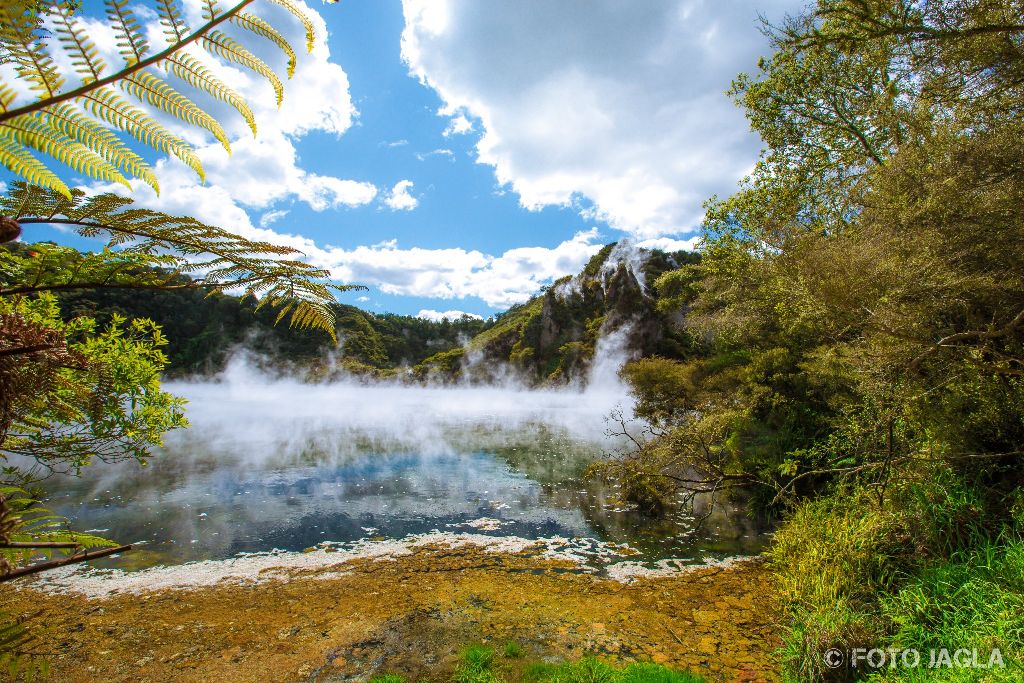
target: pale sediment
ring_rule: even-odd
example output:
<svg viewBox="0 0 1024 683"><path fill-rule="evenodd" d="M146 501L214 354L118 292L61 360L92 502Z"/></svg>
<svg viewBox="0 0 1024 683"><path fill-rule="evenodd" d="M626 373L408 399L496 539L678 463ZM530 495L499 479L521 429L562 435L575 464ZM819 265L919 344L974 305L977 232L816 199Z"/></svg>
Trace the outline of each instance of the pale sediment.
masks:
<svg viewBox="0 0 1024 683"><path fill-rule="evenodd" d="M138 594L169 589L184 590L212 587L222 583L255 584L268 581L287 581L300 576L317 575L330 571L330 575L342 575L346 564L355 560L392 561L426 547L456 549L474 546L487 553L525 554L536 559L565 563L564 569L590 573L599 573L617 581L628 582L640 577L664 577L708 566L728 566L742 557L698 563L676 560L660 560L652 564L622 559L636 555L637 551L627 545L608 543L593 539L556 537L529 539L513 536L492 536L474 533L432 532L395 540L363 540L345 544L325 543L303 552L274 551L242 554L229 559L200 561L171 566L159 566L133 571L114 569L98 569L81 565L68 566L40 575L32 585L35 589L54 594L78 593L91 598L103 598L119 594ZM477 520L465 525L486 530L494 529L484 521Z"/></svg>

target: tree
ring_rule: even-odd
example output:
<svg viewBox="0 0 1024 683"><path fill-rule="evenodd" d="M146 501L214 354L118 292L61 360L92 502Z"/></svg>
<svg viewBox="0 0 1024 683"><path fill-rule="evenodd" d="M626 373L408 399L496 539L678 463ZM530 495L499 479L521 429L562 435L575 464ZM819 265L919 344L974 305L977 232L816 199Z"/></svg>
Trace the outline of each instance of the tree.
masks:
<svg viewBox="0 0 1024 683"><path fill-rule="evenodd" d="M1020 4L982 0L920 3L903 0L821 0L815 12L769 30L776 52L761 62L758 76L739 76L731 90L767 146L758 165L733 197L709 202L701 262L670 276L690 284L680 299L690 331L705 342L702 356L652 375L642 364L627 372L644 406L664 406L664 395L673 395L672 448L647 447L649 453L624 464L660 476L687 471L685 487L702 491L742 474L772 502L812 496L836 476L856 476L872 484L882 498L894 466L912 464L925 451L955 462L977 461L979 454L1010 468L1024 448L1024 256L1019 102L1024 98L1020 41L1024 19ZM673 384L653 388L656 377L686 377L685 402Z"/></svg>
<svg viewBox="0 0 1024 683"><path fill-rule="evenodd" d="M256 133L256 123L247 103L186 47L197 45L225 60L249 68L272 83L279 103L283 88L279 77L261 60L223 30L229 25L272 42L288 57L288 76L295 70L295 52L274 26L245 10L254 0L245 0L224 11L215 0L204 0L204 25L190 30L176 0L154 1L168 44L151 50L126 0L107 0L107 17L118 35L122 62L110 73L76 16L77 2L5 0L0 5L0 61L13 64L18 80L0 83L0 163L33 184L15 183L0 203L0 244L14 240L29 226L41 223L62 224L85 236L107 238L106 248L92 255L51 244L35 244L26 249L0 248L0 456L5 480L26 486L49 470L75 471L95 460L146 459L167 430L183 426L182 401L160 389L159 376L166 364L161 330L150 321L113 318L102 328L89 316L63 321L54 294L74 290L118 288L171 289L181 287L240 291L277 310L277 321L288 317L292 326L317 328L335 338L332 289L348 289L327 283L328 273L293 258L295 250L243 238L190 217L179 217L135 207L131 199L109 194L89 196L69 185L34 155L40 151L81 174L126 185L133 176L158 189L152 169L116 132L180 158L202 177L202 167L192 148L154 119L147 107L176 116L188 125L207 130L227 147L228 141L219 122L162 78L167 75L235 107ZM89 550L113 542L69 531L65 523L47 514L23 487L0 487L0 580L120 551L125 547ZM7 663L30 651L31 639L21 624L0 625L0 662ZM270 0L291 12L305 25L308 50L313 46L313 25L291 0ZM62 73L54 56L55 49L74 67L74 73Z"/></svg>

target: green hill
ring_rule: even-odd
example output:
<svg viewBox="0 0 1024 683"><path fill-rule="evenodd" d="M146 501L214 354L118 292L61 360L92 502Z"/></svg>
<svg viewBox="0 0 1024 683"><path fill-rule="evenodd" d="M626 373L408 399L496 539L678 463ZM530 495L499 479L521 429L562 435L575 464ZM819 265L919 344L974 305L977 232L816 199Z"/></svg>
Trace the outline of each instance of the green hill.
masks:
<svg viewBox="0 0 1024 683"><path fill-rule="evenodd" d="M593 257L580 274L559 279L531 299L485 321L469 317L437 322L410 316L371 313L350 305L336 305L337 349L324 334L274 325L274 314L267 309L256 310L256 300L189 289L165 291L135 290L99 290L61 293L61 306L66 316L89 314L102 323L113 315L150 318L161 325L168 339L169 375L212 375L222 370L232 355L244 348L253 362L265 369L299 374L309 379L328 379L344 375L444 382L489 382L512 374L528 385L557 385L585 379L600 337L616 330L626 331L628 348L636 355L686 356L687 339L676 330L659 277L698 258L696 254L684 252L668 253L609 244Z"/></svg>

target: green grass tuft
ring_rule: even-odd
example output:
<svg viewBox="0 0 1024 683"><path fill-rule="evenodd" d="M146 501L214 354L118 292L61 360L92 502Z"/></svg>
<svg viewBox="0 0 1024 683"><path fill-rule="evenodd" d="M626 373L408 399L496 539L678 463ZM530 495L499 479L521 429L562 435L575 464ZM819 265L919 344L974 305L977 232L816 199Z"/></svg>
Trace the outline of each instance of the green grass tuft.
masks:
<svg viewBox="0 0 1024 683"><path fill-rule="evenodd" d="M405 678L399 674L389 673L375 675L369 679L369 683L406 683Z"/></svg>
<svg viewBox="0 0 1024 683"><path fill-rule="evenodd" d="M517 642L511 641L506 643L503 649L504 657L508 659L517 659L523 656L523 648Z"/></svg>

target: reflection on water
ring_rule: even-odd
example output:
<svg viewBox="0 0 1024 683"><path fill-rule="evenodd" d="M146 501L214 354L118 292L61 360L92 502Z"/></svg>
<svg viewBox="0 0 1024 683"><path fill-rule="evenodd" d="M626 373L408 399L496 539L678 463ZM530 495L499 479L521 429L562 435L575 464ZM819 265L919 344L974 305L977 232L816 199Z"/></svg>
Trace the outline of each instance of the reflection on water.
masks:
<svg viewBox="0 0 1024 683"><path fill-rule="evenodd" d="M126 568L230 557L238 553L273 549L300 550L322 542L381 537L394 538L436 530L527 537L593 537L637 547L650 559L680 557L697 561L706 556L757 551L761 542L740 517L719 514L694 535L685 520L652 520L620 507L612 491L580 477L588 465L616 446L603 435L605 415L617 405L628 404L621 392L523 392L489 388L447 389L343 385L311 386L237 375L222 383L170 384L171 390L189 398L190 428L169 436L166 446L145 468L134 462L95 466L78 477L49 480L49 508L74 520L75 527L136 545L136 550L107 564Z"/></svg>

